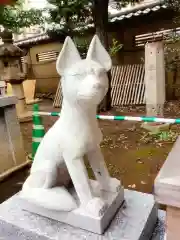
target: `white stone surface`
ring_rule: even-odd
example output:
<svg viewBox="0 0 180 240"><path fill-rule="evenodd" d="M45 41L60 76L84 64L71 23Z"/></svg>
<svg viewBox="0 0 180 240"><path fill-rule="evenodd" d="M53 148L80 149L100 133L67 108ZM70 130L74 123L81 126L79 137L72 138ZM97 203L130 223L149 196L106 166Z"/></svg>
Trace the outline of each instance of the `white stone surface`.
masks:
<svg viewBox="0 0 180 240"><path fill-rule="evenodd" d="M166 227L167 239L170 240L179 240L180 232L179 224L180 222L180 175L179 171L180 167L180 163L179 159L180 151L179 144L180 146L180 137L178 137L164 164L163 165L155 180L154 194L157 202L166 205Z"/></svg>
<svg viewBox="0 0 180 240"><path fill-rule="evenodd" d="M103 235L100 235L77 228L46 218L22 210L18 196L16 195L0 205L0 234L2 231L2 222L5 222L6 224L10 224L9 233L11 232L11 226L13 225L17 232L21 232L27 237L23 239L33 239L32 235L35 236L39 239L46 240L44 239L59 240L120 240L150 240L157 220L157 210L154 204L154 199L152 195L146 194L141 193L134 191L125 190L125 195L126 203L124 206L117 214L107 230ZM163 220L164 216L162 211L159 224L156 229L153 235L153 240L163 240L163 235L164 231L163 226ZM21 240L22 238L17 239L17 233L14 233L14 237L13 240ZM8 240L11 238L6 238L4 239ZM6 232L9 230L7 228L5 232Z"/></svg>
<svg viewBox="0 0 180 240"><path fill-rule="evenodd" d="M164 164L163 165L155 180L154 192L155 198L157 202L165 205L180 208L180 171L179 173L180 165L179 157L180 149L179 151L180 141L180 137L178 137Z"/></svg>

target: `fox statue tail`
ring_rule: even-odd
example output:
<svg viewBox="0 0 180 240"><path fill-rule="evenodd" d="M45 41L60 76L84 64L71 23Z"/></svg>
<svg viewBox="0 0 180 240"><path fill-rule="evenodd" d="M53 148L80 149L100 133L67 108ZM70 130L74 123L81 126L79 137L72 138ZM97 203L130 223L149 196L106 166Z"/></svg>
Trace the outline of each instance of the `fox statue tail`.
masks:
<svg viewBox="0 0 180 240"><path fill-rule="evenodd" d="M77 204L75 200L71 195L66 189L66 188L62 186L63 187L45 188L39 188L29 187L28 184L25 183L23 187L21 192L20 197L34 204L38 205L42 207L50 210L63 211L71 211L76 208L77 208Z"/></svg>

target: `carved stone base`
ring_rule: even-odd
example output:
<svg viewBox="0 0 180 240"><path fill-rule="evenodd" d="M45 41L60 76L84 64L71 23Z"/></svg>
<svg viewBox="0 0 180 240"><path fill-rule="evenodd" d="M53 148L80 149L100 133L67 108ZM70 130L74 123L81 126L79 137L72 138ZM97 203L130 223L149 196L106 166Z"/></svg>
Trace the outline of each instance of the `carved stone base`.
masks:
<svg viewBox="0 0 180 240"><path fill-rule="evenodd" d="M30 111L26 111L28 112L25 112L21 114L19 114L18 119L20 123L32 121L32 112Z"/></svg>
<svg viewBox="0 0 180 240"><path fill-rule="evenodd" d="M101 196L104 201L108 204L108 207L106 211L100 217L96 217L87 213L83 210L80 208L73 210L75 211L68 212L56 211L48 210L31 203L20 197L21 205L23 209L33 213L53 219L63 223L69 224L69 225L90 231L98 234L102 234L105 230L114 216L117 211L120 207L124 201L124 191L123 186L118 193L114 193L102 191L98 188L97 187L96 181L92 180L92 184L94 192L97 197ZM72 193L77 200L77 196L74 190L72 190Z"/></svg>
<svg viewBox="0 0 180 240"><path fill-rule="evenodd" d="M153 195L141 193L135 191L125 190L125 203L122 208L119 209L116 215L108 228L102 236L82 229L73 227L63 223L50 219L50 216L47 218L22 210L21 202L17 194L2 204L0 204L0 236L7 240L22 240L26 239L53 240L61 239L62 240L100 240L148 240L152 238L154 240L163 240L164 228L161 219L155 230L157 219L157 209L154 200ZM154 232L152 237L153 230Z"/></svg>

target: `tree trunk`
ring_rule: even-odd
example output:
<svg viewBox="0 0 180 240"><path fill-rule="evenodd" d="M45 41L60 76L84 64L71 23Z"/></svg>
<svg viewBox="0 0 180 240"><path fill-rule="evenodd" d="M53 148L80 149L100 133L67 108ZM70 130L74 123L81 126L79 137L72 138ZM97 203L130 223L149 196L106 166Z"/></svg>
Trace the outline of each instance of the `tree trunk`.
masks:
<svg viewBox="0 0 180 240"><path fill-rule="evenodd" d="M109 0L94 0L93 12L93 16L96 30L96 33L99 37L106 50L109 51L108 34L108 8ZM105 97L99 107L99 110L104 111L102 110L107 111L111 109L111 74L109 70L108 74L109 84L109 88L107 93Z"/></svg>
<svg viewBox="0 0 180 240"><path fill-rule="evenodd" d="M16 3L16 0L1 0L0 4L3 5L12 5Z"/></svg>

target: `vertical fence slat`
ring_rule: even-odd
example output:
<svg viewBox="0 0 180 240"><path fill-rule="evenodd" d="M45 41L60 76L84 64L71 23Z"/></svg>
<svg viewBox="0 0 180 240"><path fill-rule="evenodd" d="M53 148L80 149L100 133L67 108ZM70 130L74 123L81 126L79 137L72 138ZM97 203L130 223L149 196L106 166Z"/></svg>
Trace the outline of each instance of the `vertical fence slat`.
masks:
<svg viewBox="0 0 180 240"><path fill-rule="evenodd" d="M143 100L145 95L145 83L144 83L145 69L143 65L142 72L140 79L140 86L142 87L139 87L139 91L140 91L138 102L141 104L143 104Z"/></svg>
<svg viewBox="0 0 180 240"><path fill-rule="evenodd" d="M140 79L142 72L142 65L139 65L137 71L137 75L135 76L136 80L135 82L136 86L133 98L133 102L132 100L131 104L138 104L138 96L139 90L141 86L140 85Z"/></svg>
<svg viewBox="0 0 180 240"><path fill-rule="evenodd" d="M118 71L119 75L118 80L115 91L115 97L113 105L115 106L119 104L118 103L119 90L121 87L121 85L123 81L124 76L126 72L126 68L123 66L119 69L119 73Z"/></svg>
<svg viewBox="0 0 180 240"><path fill-rule="evenodd" d="M125 105L131 104L130 103L132 99L133 95L133 94L135 90L135 86L136 87L134 83L135 83L136 77L135 79L136 73L137 68L135 64L133 65L132 66L132 71L130 80L128 89L127 90L126 97L127 95Z"/></svg>
<svg viewBox="0 0 180 240"><path fill-rule="evenodd" d="M126 103L127 94L129 86L131 83L131 77L133 69L133 66L131 65L129 65L128 70L129 70L127 75L127 79L125 81L125 86L123 94L123 98L121 104L123 105L127 104Z"/></svg>
<svg viewBox="0 0 180 240"><path fill-rule="evenodd" d="M124 75L122 77L121 81L121 85L119 87L118 92L117 105L122 105L125 95L123 94L125 94L125 90L127 82L127 79L129 75L130 70L130 66L129 68L130 65L126 65L122 67L124 67Z"/></svg>
<svg viewBox="0 0 180 240"><path fill-rule="evenodd" d="M124 74L125 68L124 70L122 65L120 69L118 66L119 70L118 72L119 76L117 76L118 81L116 82L115 91L115 96L113 104L115 107L117 105L118 97L118 90L122 80L122 75Z"/></svg>
<svg viewBox="0 0 180 240"><path fill-rule="evenodd" d="M57 107L57 108L61 107L62 101L62 92L61 85L61 81L59 81L59 82L56 93L55 98L53 103L53 107Z"/></svg>
<svg viewBox="0 0 180 240"><path fill-rule="evenodd" d="M120 66L117 66L113 67L111 75L112 77L112 93L111 91L112 104L112 106L115 100L116 92L117 85L119 80L119 75L120 75L119 73L121 72L121 68L123 67Z"/></svg>

